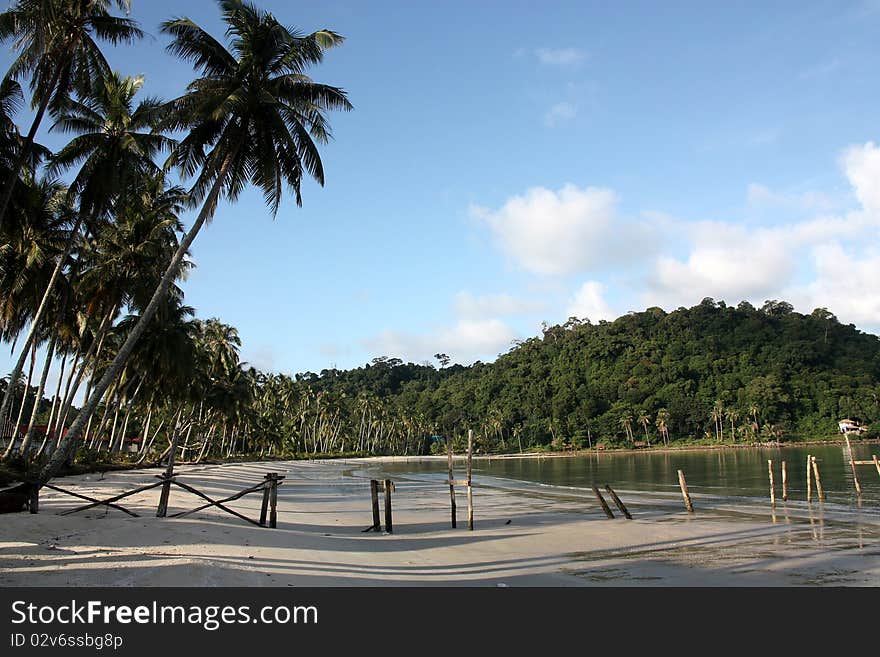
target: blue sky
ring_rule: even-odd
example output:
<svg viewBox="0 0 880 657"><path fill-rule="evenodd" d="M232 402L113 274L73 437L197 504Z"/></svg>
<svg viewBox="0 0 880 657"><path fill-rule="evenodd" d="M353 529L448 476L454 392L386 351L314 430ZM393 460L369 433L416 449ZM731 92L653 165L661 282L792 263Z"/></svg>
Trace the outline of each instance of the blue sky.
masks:
<svg viewBox="0 0 880 657"><path fill-rule="evenodd" d="M880 330L880 146L880 3L808 2L749 3L463 2L289 2L265 0L256 3L302 31L331 28L348 39L311 72L315 80L345 87L356 110L331 116L335 140L322 150L328 184L305 184L302 209L288 199L274 221L258 193L246 193L236 205L223 205L193 245L195 268L183 288L200 317L218 317L240 329L245 360L263 369L290 373L352 367L384 355L422 362L441 350L460 362L487 361L510 348L512 340L538 334L542 322L559 323L572 314L596 321L652 306L692 306L708 295L732 303L787 298L802 313L823 306L866 331ZM108 58L120 73L146 75L145 94L174 97L192 77L192 68L167 54L157 24L168 17L186 15L221 37L220 15L213 1L132 0L132 16L153 36L132 47L108 49ZM43 143L58 148L64 137L42 134ZM0 63L5 69L12 56L5 50Z"/></svg>

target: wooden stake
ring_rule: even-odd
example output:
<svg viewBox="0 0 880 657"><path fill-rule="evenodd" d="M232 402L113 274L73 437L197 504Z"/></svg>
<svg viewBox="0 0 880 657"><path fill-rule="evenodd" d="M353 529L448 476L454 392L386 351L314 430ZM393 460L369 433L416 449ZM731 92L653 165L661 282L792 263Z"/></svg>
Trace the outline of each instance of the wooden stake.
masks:
<svg viewBox="0 0 880 657"><path fill-rule="evenodd" d="M277 494L278 484L277 473L271 473L271 486L269 504L270 504L269 527L272 528L277 528Z"/></svg>
<svg viewBox="0 0 880 657"><path fill-rule="evenodd" d="M264 477L265 483L264 481L263 495L261 507L261 511L259 525L265 527L266 525L270 493L270 474L266 474Z"/></svg>
<svg viewBox="0 0 880 657"><path fill-rule="evenodd" d="M614 519L614 515L601 494L596 484L592 485L592 489L604 512L609 519Z"/></svg>
<svg viewBox="0 0 880 657"><path fill-rule="evenodd" d="M811 467L812 457L808 454L806 458L806 498L808 502L812 502L812 492L811 483L812 479L811 474Z"/></svg>
<svg viewBox="0 0 880 657"><path fill-rule="evenodd" d="M468 434L467 470L467 492L468 514L468 529L473 532L474 526L473 508L472 469L473 435L473 431L469 429Z"/></svg>
<svg viewBox="0 0 880 657"><path fill-rule="evenodd" d="M770 494L771 506L775 508L775 491L774 478L772 466L772 460L768 460L768 470L770 489Z"/></svg>
<svg viewBox="0 0 880 657"><path fill-rule="evenodd" d="M372 510L373 524L371 528L377 531L381 530L380 514L378 496L378 480L371 480L370 482Z"/></svg>
<svg viewBox="0 0 880 657"><path fill-rule="evenodd" d="M855 465L854 460L852 449L849 438L845 434L845 439L848 451L849 451L849 459L853 476L854 483L858 496L861 497L862 492Z"/></svg>
<svg viewBox="0 0 880 657"><path fill-rule="evenodd" d="M385 526L385 531L389 534L393 533L392 512L392 493L393 487L391 479L385 479L384 484L385 519L386 528Z"/></svg>
<svg viewBox="0 0 880 657"><path fill-rule="evenodd" d="M815 477L817 494L820 501L824 501L826 499L821 483L819 471L816 458L811 456L812 466L813 472Z"/></svg>
<svg viewBox="0 0 880 657"><path fill-rule="evenodd" d="M787 501L787 476L786 461L782 461L781 465L782 479L782 497L783 501Z"/></svg>
<svg viewBox="0 0 880 657"><path fill-rule="evenodd" d="M879 476L880 474L880 461L878 461L878 457L877 455L873 455L873 463L874 463L878 473Z"/></svg>
<svg viewBox="0 0 880 657"><path fill-rule="evenodd" d="M691 499L689 495L685 478L684 474L682 470L678 470L678 474L679 482L686 508L689 513L694 513L694 508Z"/></svg>
<svg viewBox="0 0 880 657"><path fill-rule="evenodd" d="M631 520L632 517L628 510L608 483L605 486L606 490L611 496L613 500L618 508L624 515L627 519Z"/></svg>
<svg viewBox="0 0 880 657"><path fill-rule="evenodd" d="M456 506L455 491L453 482L454 478L453 465L453 457L451 436L447 436L447 447L448 465L449 485L451 508L451 524L452 528L456 528L457 524L456 513Z"/></svg>

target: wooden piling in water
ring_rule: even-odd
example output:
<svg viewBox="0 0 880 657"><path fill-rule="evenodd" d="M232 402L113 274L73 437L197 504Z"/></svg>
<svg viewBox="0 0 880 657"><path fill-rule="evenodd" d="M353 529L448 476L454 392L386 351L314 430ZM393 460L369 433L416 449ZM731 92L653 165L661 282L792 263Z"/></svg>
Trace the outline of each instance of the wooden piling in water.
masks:
<svg viewBox="0 0 880 657"><path fill-rule="evenodd" d="M694 513L694 508L691 499L689 495L685 478L684 474L682 470L678 470L678 474L679 482L686 508L689 513Z"/></svg>
<svg viewBox="0 0 880 657"><path fill-rule="evenodd" d="M468 529L472 532L474 528L472 480L472 463L473 441L473 431L469 429L468 434L467 470L467 492L468 514Z"/></svg>
<svg viewBox="0 0 880 657"><path fill-rule="evenodd" d="M880 461L878 461L878 457L877 455L873 455L873 463L874 463L878 473L879 476L880 474Z"/></svg>
<svg viewBox="0 0 880 657"><path fill-rule="evenodd" d="M618 508L624 515L627 519L631 520L632 517L628 510L608 483L605 486L606 490L611 496L613 500Z"/></svg>
<svg viewBox="0 0 880 657"><path fill-rule="evenodd" d="M782 485L782 497L783 501L787 501L787 474L786 461L781 461Z"/></svg>
<svg viewBox="0 0 880 657"><path fill-rule="evenodd" d="M811 469L812 457L808 454L806 457L806 496L807 502L812 502L812 492L811 483L812 479L811 474Z"/></svg>
<svg viewBox="0 0 880 657"><path fill-rule="evenodd" d="M772 465L772 460L768 460L768 470L770 490L770 494L771 506L775 507L776 503L775 498L775 490L774 477Z"/></svg>
<svg viewBox="0 0 880 657"><path fill-rule="evenodd" d="M452 528L456 528L457 524L456 513L456 504L454 484L453 457L451 436L447 435L447 447L448 469L449 488L451 507L451 524Z"/></svg>
<svg viewBox="0 0 880 657"><path fill-rule="evenodd" d="M845 439L847 447L849 454L849 460L853 476L854 484L857 492L857 496L860 497L862 493L860 483L857 474L856 467L854 461L854 457L852 449L849 438L845 434Z"/></svg>
<svg viewBox="0 0 880 657"><path fill-rule="evenodd" d="M813 473L815 478L817 494L820 501L824 501L826 498L822 487L821 482L817 461L815 457L811 457Z"/></svg>
<svg viewBox="0 0 880 657"><path fill-rule="evenodd" d="M391 479L384 479L384 492L385 514L385 525L386 523L385 531L389 534L393 533L392 512L392 497L393 485Z"/></svg>
<svg viewBox="0 0 880 657"><path fill-rule="evenodd" d="M614 515L601 494L597 486L593 483L592 489L604 512L609 519L614 519Z"/></svg>

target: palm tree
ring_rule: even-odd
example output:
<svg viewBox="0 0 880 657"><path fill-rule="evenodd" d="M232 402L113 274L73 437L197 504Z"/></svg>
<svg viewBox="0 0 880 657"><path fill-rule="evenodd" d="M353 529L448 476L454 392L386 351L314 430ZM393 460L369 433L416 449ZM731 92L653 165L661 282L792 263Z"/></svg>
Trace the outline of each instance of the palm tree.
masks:
<svg viewBox="0 0 880 657"><path fill-rule="evenodd" d="M724 411L722 402L719 400L715 402L709 417L714 421L715 427L716 440L723 440L723 429ZM720 428L720 434L719 431L719 426Z"/></svg>
<svg viewBox="0 0 880 657"><path fill-rule="evenodd" d="M729 409L726 413L727 420L729 421L731 430L731 436L735 442L736 439L735 426L736 421L739 419L739 412L734 409Z"/></svg>
<svg viewBox="0 0 880 657"><path fill-rule="evenodd" d="M29 75L32 94L32 106L36 112L29 131L12 167L13 174L3 186L0 198L0 227L2 227L21 167L30 155L35 136L47 110L57 108L72 90L87 88L91 81L109 72L110 68L94 39L96 37L113 44L130 43L142 37L143 33L132 20L110 15L109 8L113 5L126 13L130 8L130 0L18 0L14 7L0 14L0 43L11 39L18 54L7 75L15 80Z"/></svg>
<svg viewBox="0 0 880 657"><path fill-rule="evenodd" d="M231 51L188 18L176 19L162 24L162 31L173 38L168 50L190 61L205 74L190 84L186 94L168 104L165 129L189 131L173 152L168 164L177 166L184 178L197 174L192 190L193 197L205 199L196 220L180 244L145 310L68 431L63 448L57 449L39 475L39 483L47 482L61 467L71 447L76 444L84 428L84 418L92 414L105 391L115 379L176 278L184 256L204 223L212 217L222 196L233 202L249 182L261 189L273 214L278 213L284 182L293 190L298 206L302 201L300 189L304 169L321 185L324 181L323 167L314 139L324 144L331 135L323 112L333 109L351 110L344 90L314 82L304 74L307 67L322 62L324 50L342 43L342 37L326 29L304 37L283 26L271 15L247 3L230 0L219 2L231 41Z"/></svg>
<svg viewBox="0 0 880 657"><path fill-rule="evenodd" d="M46 286L42 301L31 322L31 328L12 373L13 378L17 377L23 366L62 266L79 234L81 224L85 218L96 219L109 209L112 202L120 192L127 191L143 177L159 173L152 158L163 148L172 144L170 140L152 131L159 102L148 98L133 109L133 99L142 86L143 78L122 78L113 73L94 79L79 102L68 98L58 101L58 117L53 127L65 132L74 132L78 135L53 158L48 168L50 174L59 174L81 161L82 165L69 190L70 195L78 197L80 207L66 252L57 262L55 269ZM5 394L0 410L0 423L5 418L9 407L9 399Z"/></svg>
<svg viewBox="0 0 880 657"><path fill-rule="evenodd" d="M655 422L659 432L660 432L664 439L664 444L668 444L668 426L670 418L669 412L665 407L658 410Z"/></svg>
<svg viewBox="0 0 880 657"><path fill-rule="evenodd" d="M641 411L639 414L638 421L643 427L645 432L647 444L650 445L650 441L648 433L648 426L651 421L650 415L645 411Z"/></svg>

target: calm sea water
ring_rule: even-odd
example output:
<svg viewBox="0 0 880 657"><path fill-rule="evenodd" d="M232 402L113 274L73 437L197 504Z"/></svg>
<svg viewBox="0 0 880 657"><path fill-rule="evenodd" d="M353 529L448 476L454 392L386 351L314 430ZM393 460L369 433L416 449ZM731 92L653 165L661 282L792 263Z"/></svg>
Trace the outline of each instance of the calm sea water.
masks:
<svg viewBox="0 0 880 657"><path fill-rule="evenodd" d="M782 500L781 462L786 461L789 500L805 500L807 453L816 457L827 504L842 505L858 505L848 453L845 442L819 446L767 448L716 449L664 452L599 452L569 457L546 457L478 459L474 461L474 477L502 486L519 482L561 489L588 489L594 483L599 485L610 484L617 490L662 495L680 495L677 470L685 472L689 490L695 497L700 495L721 498L769 498L768 459L772 459L777 499ZM447 467L444 459L387 464L383 469L388 473L440 481L445 480ZM855 466L862 488L861 508L880 510L880 477L874 465ZM853 446L855 460L870 460L873 454L880 456L880 444L858 444ZM456 460L456 478L464 478L464 464Z"/></svg>

